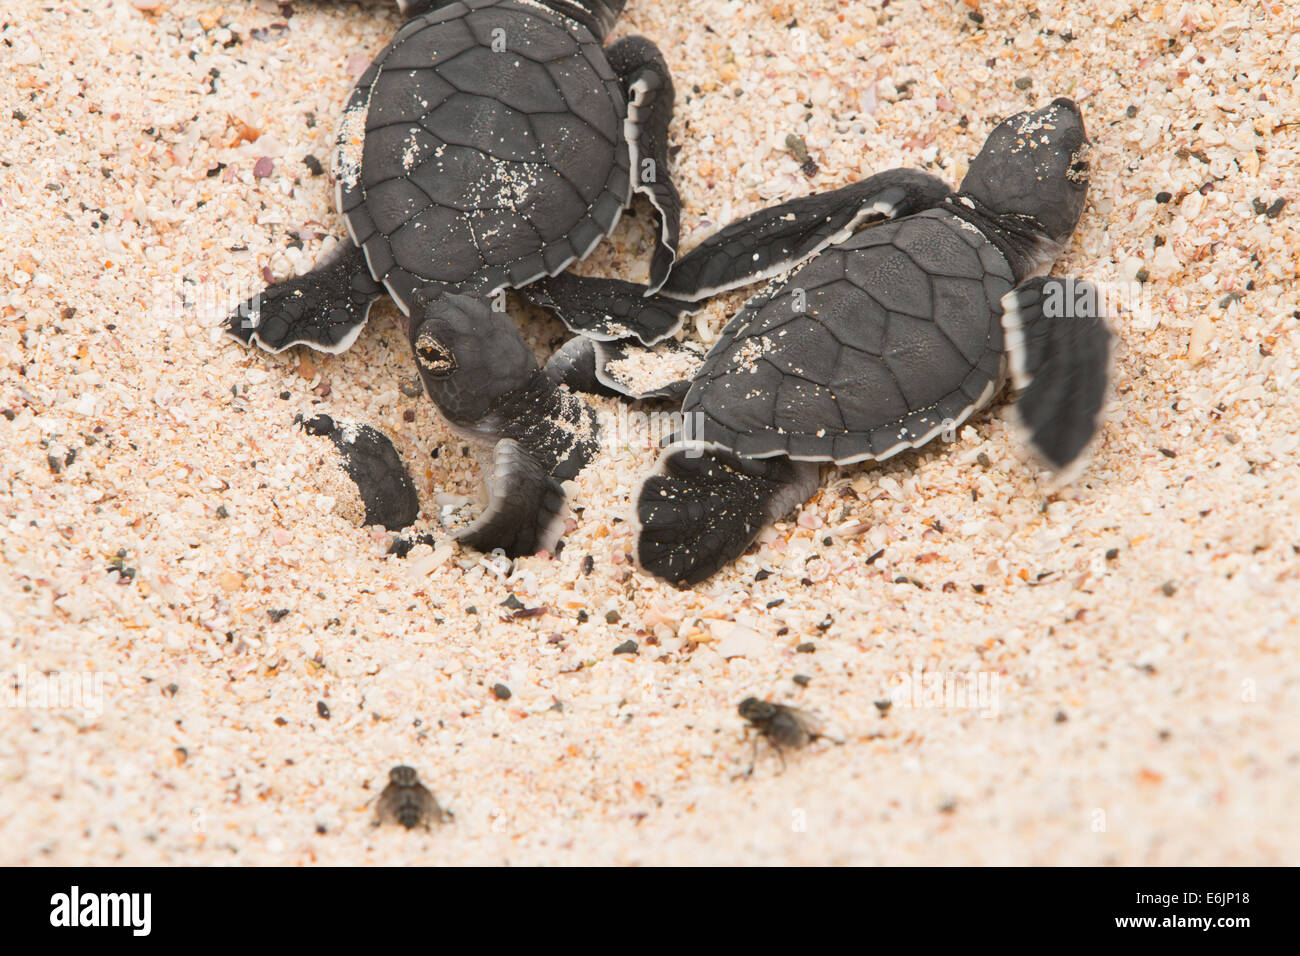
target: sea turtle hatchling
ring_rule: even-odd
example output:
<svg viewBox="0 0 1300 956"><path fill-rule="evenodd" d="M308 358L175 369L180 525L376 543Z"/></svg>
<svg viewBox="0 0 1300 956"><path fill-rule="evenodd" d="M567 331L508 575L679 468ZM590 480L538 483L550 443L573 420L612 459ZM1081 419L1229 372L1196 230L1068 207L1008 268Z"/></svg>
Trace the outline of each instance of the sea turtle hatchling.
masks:
<svg viewBox="0 0 1300 956"><path fill-rule="evenodd" d="M594 409L567 388L559 385L552 365L542 369L510 318L479 297L449 293L433 295L417 289L409 335L425 389L451 427L465 439L492 449L492 464L485 477L490 501L480 516L456 535L460 542L485 552L499 549L510 557L555 550L563 522L565 496L561 481L573 478L597 453L599 429ZM408 537L395 542L394 553L402 554L425 536Z"/></svg>
<svg viewBox="0 0 1300 956"><path fill-rule="evenodd" d="M667 132L675 93L666 63L654 43L635 35L601 46L626 0L411 0L402 6L414 14L359 79L342 114L333 166L337 203L350 235L307 273L272 285L243 304L227 321L227 331L242 342L276 352L296 344L339 353L354 343L375 300L386 291L408 315L416 289L435 287L492 299L508 288L553 311L574 331L598 338L635 337L647 345L672 334L680 324L685 304L653 295L675 261L681 202L669 177ZM647 196L661 217L648 285L561 273L610 233L636 192Z"/></svg>
<svg viewBox="0 0 1300 956"><path fill-rule="evenodd" d="M638 560L649 572L679 585L703 581L745 551L761 528L811 496L818 484L818 464L881 461L952 430L992 400L1007 372L1016 391L1015 410L1033 449L1058 473L1073 468L1096 432L1107 386L1111 340L1097 289L1088 282L1037 275L1053 261L1081 217L1088 189L1087 138L1079 108L1061 97L1042 109L1017 113L994 128L956 193L938 179L920 171L892 170L836 191L800 198L754 214L721 230L678 262L665 292L696 298L777 274L809 259L788 277L770 284L729 323L694 376L681 410L691 433L667 448L635 496ZM607 352L596 345L597 366Z"/></svg>

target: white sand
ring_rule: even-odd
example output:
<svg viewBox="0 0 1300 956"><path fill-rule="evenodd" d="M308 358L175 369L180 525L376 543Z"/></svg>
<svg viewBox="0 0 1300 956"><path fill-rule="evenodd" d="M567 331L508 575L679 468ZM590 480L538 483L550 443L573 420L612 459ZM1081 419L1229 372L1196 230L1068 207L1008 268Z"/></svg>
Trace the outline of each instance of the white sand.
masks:
<svg viewBox="0 0 1300 956"><path fill-rule="evenodd" d="M1117 282L1147 269L1144 310L1119 311L1114 408L1088 471L1057 495L1016 441L1005 408L978 417L949 445L841 476L733 568L690 593L663 586L629 565L628 493L654 457L644 434L615 443L580 477L562 557L520 559L510 574L455 546L385 560L387 539L337 515L326 444L290 427L294 413L314 409L382 427L408 459L435 527L440 505L474 498L478 471L423 398L401 393L413 370L391 306L378 307L355 348L341 356L247 351L219 337L221 307L314 260L340 226L327 179L308 174L304 154L328 163L334 124L352 82L397 26L392 14L298 2L290 20L261 0L12 0L0 16L0 411L0 559L0 670L24 687L0 705L0 863L703 863L1298 863L1300 540L1297 205L1270 219L1252 205L1298 195L1300 130L1295 13L1286 3L1071 3L983 4L981 28L963 2L633 0L617 32L643 31L660 42L676 75L685 246L760 205L899 165L925 165L956 182L997 117L1065 93L1081 99L1095 145L1090 209L1057 271ZM847 739L776 759L764 753L752 780L736 704L751 693L812 709ZM457 820L430 833L370 828L373 799L395 763L411 763ZM914 670L980 675L996 707L876 705ZM643 277L652 237L644 203L583 270ZM87 671L105 679L98 707L37 707L47 674ZM708 341L745 296L731 294L702 314L693 334ZM799 133L820 170L809 181L784 143ZM563 338L556 323L526 319L541 350ZM510 593L542 614L511 621L501 603ZM629 638L641 653L612 655Z"/></svg>

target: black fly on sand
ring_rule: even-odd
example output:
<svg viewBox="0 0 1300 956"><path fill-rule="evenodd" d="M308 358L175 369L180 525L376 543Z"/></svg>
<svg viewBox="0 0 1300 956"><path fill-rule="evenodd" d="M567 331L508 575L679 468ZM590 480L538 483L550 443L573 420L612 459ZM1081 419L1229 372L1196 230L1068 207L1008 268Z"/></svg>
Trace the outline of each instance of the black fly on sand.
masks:
<svg viewBox="0 0 1300 956"><path fill-rule="evenodd" d="M822 721L811 713L798 708L748 696L738 707L739 714L749 722L745 732L755 731L757 735L753 742L753 757L749 770L743 775L747 778L752 775L756 761L759 737L765 738L776 751L781 760L781 767L785 768L784 749L800 749L820 738L830 739L824 730Z"/></svg>
<svg viewBox="0 0 1300 956"><path fill-rule="evenodd" d="M428 829L431 822L443 823L452 820L451 814L441 808L434 796L419 780L417 771L410 766L400 765L390 769L388 783L379 797L374 824L397 823L408 829L421 825Z"/></svg>

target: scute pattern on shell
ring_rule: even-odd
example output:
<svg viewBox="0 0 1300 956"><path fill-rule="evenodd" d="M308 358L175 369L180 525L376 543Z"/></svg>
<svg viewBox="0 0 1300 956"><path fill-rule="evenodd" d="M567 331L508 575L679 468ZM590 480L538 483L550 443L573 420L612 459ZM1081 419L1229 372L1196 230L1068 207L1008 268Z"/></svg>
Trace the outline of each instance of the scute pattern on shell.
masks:
<svg viewBox="0 0 1300 956"><path fill-rule="evenodd" d="M685 401L684 413L703 413L703 438L755 458L782 453L798 459L848 461L885 457L921 443L947 421L958 422L989 397L1002 372L1001 296L1012 288L1014 278L1004 258L986 237L941 208L865 229L841 245L824 251L766 296L754 300L730 323L708 356Z"/></svg>
<svg viewBox="0 0 1300 956"><path fill-rule="evenodd" d="M335 164L339 204L355 241L363 247L372 270L405 309L414 289L427 282L454 283L463 290L488 293L560 272L613 228L630 196L629 153L623 130L624 96L598 42L581 25L541 7L512 0L472 0L440 9L406 24L354 89L341 123Z"/></svg>

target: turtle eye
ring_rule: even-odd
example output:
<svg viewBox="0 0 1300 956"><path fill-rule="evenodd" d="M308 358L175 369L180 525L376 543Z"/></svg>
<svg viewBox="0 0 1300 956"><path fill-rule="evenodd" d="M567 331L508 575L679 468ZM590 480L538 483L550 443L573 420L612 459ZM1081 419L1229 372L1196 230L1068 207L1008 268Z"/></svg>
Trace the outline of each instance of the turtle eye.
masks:
<svg viewBox="0 0 1300 956"><path fill-rule="evenodd" d="M428 373L438 378L449 376L458 369L458 364L454 355L445 345L427 334L419 336L416 343L416 352L419 363Z"/></svg>

